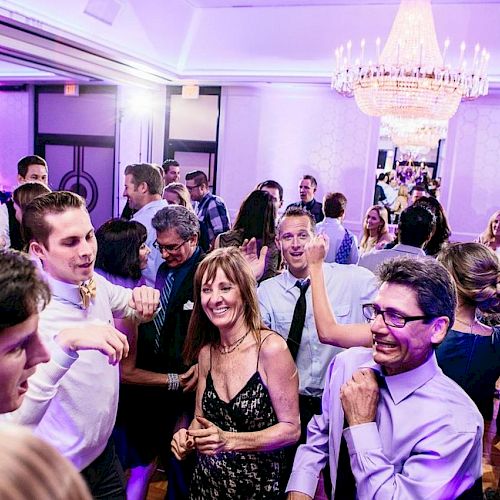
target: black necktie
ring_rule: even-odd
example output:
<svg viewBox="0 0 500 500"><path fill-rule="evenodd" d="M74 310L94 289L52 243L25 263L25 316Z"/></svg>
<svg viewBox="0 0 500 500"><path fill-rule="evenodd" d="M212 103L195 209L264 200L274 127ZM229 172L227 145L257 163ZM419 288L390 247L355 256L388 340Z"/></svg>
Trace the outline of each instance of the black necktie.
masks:
<svg viewBox="0 0 500 500"><path fill-rule="evenodd" d="M298 280L295 285L300 289L300 295L295 306L289 333L287 340L287 344L294 360L296 359L300 345L306 316L306 299L305 295L310 284L309 280L303 280L305 281Z"/></svg>

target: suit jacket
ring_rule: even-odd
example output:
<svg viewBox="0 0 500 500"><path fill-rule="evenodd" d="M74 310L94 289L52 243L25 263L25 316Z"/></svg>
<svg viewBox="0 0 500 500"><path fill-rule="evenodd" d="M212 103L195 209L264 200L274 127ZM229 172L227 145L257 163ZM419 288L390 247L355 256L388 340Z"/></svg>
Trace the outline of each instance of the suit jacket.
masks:
<svg viewBox="0 0 500 500"><path fill-rule="evenodd" d="M161 331L159 352L155 352L155 339L157 334L155 325L153 321L139 325L138 345L136 367L162 373L184 373L188 368L182 360L182 353L193 306L193 287L194 275L199 264L205 256L199 247L194 254L177 271L166 311L165 320ZM164 262L157 272L156 288L162 290L166 275L170 269Z"/></svg>

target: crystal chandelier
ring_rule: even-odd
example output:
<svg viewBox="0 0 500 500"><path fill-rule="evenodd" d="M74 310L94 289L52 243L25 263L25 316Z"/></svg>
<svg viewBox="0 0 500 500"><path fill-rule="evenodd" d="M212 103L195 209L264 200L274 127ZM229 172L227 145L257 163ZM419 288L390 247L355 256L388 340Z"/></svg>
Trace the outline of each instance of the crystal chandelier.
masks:
<svg viewBox="0 0 500 500"><path fill-rule="evenodd" d="M402 118L390 116L383 116L381 122L381 135L390 137L393 143L400 149L417 154L421 154L426 153L437 146L440 139L446 138L449 123L445 120L436 120L416 118Z"/></svg>
<svg viewBox="0 0 500 500"><path fill-rule="evenodd" d="M388 116L402 118L421 119L445 121L449 120L457 110L461 99L473 99L488 93L488 80L486 74L489 53L476 44L472 64L468 67L464 58L465 52L465 42L461 44L459 65L454 68L445 60L450 42L446 40L442 55L438 45L430 0L402 0L386 44L380 53L380 39L376 39L376 58L375 62L365 60L365 41L361 40L361 53L359 59L352 60L352 42L348 42L345 49L341 47L336 49L336 67L332 79L332 87L344 96L354 96L360 111L372 116Z"/></svg>

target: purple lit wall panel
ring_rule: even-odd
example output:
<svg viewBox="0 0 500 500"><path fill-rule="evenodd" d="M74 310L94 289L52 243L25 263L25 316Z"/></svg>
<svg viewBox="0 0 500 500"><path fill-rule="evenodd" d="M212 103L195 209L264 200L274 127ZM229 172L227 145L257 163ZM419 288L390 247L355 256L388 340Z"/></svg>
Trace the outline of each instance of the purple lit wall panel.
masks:
<svg viewBox="0 0 500 500"><path fill-rule="evenodd" d="M116 95L112 94L83 94L77 97L64 96L63 94L43 93L39 97L39 113L38 133L114 136L115 130Z"/></svg>
<svg viewBox="0 0 500 500"><path fill-rule="evenodd" d="M17 162L22 157L33 153L33 146L30 139L30 135L31 124L29 110L30 104L30 96L29 92L0 92L0 189L12 190L17 184Z"/></svg>

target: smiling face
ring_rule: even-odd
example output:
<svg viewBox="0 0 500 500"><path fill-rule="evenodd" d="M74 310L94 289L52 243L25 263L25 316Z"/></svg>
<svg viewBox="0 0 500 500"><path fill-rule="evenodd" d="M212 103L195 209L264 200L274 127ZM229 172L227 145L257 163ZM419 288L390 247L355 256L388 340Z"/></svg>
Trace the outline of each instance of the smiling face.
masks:
<svg viewBox="0 0 500 500"><path fill-rule="evenodd" d="M38 334L38 314L34 314L23 322L0 332L0 413L8 413L18 408L21 404L28 387L28 379L34 372L37 364L48 361L50 357Z"/></svg>
<svg viewBox="0 0 500 500"><path fill-rule="evenodd" d="M87 210L79 208L73 208L60 213L46 215L45 220L51 226L51 231L47 241L47 245L36 241L31 241L30 248L34 254L41 259L44 269L49 275L58 280L67 283L79 284L91 278L93 274L97 248L97 244L92 224Z"/></svg>
<svg viewBox="0 0 500 500"><path fill-rule="evenodd" d="M139 185L135 185L133 174L126 174L124 182L124 188L123 195L128 201L129 207L135 210L138 210L144 206L144 182Z"/></svg>
<svg viewBox="0 0 500 500"><path fill-rule="evenodd" d="M293 276L297 278L306 278L308 275L308 266L305 254L305 244L310 241L314 234L313 233L310 220L308 216L293 216L286 217L280 222L279 234L277 238L277 246L281 249L283 257L288 266L288 269Z"/></svg>
<svg viewBox="0 0 500 500"><path fill-rule="evenodd" d="M202 279L201 292L201 304L203 310L212 324L218 328L221 333L235 329L244 328L244 324L243 303L240 290L237 285L229 280L223 270L218 268L213 281L208 282L206 272Z"/></svg>
<svg viewBox="0 0 500 500"><path fill-rule="evenodd" d="M378 231L380 228L383 222L377 210L370 210L366 216L365 223L365 225L368 231Z"/></svg>
<svg viewBox="0 0 500 500"><path fill-rule="evenodd" d="M440 343L443 339L447 332L448 318L436 318L426 324L423 320L409 321L402 329L386 325L380 313L371 324L371 330L373 338L373 357L375 362L383 366L388 375L393 375L411 370L423 364L428 358L432 351L432 345ZM419 316L424 314L418 305L415 292L410 288L404 285L389 283L382 283L374 303L378 310L388 310L404 316Z"/></svg>
<svg viewBox="0 0 500 500"><path fill-rule="evenodd" d="M313 185L311 180L309 179L302 179L299 186L299 190L300 198L302 202L307 203L311 201L314 197L314 196L316 189Z"/></svg>

